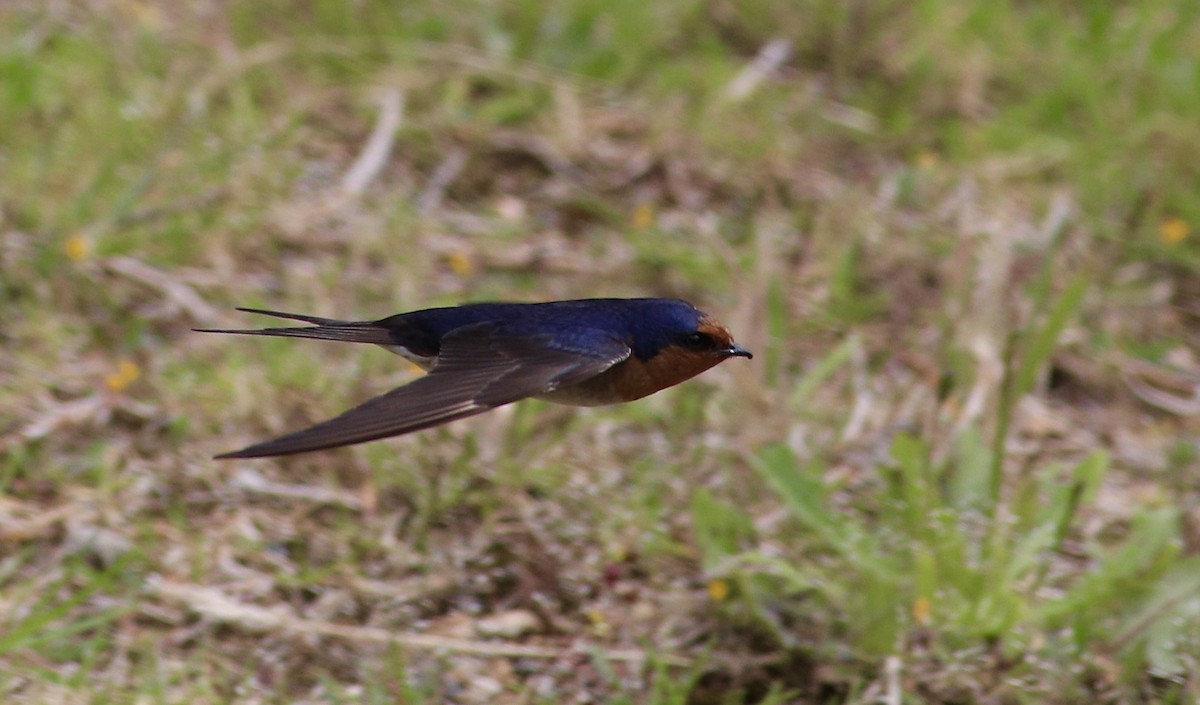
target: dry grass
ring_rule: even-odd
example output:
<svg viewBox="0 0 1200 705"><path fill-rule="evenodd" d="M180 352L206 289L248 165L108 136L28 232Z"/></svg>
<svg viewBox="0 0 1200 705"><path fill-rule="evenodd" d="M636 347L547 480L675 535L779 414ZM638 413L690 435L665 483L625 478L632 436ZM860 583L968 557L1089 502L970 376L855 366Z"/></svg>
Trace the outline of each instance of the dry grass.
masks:
<svg viewBox="0 0 1200 705"><path fill-rule="evenodd" d="M1171 591L1193 583L1197 533L1194 246L1189 242L1194 170L1157 146L1148 153L1178 167L1132 189L1094 175L1102 149L1019 112L1042 95L1017 86L1046 18L1003 14L1011 64L978 42L959 64L944 60L975 35L958 9L931 5L928 19L895 5L852 12L764 3L742 13L722 3L668 16L630 6L590 25L592 5L431 8L315 1L287 11L257 3L195 3L181 9L137 2L19 3L1 11L10 107L0 109L0 273L0 370L0 692L5 702L901 702L1138 702L1195 697L1198 644L1160 622L1196 623L1194 601ZM578 411L532 401L412 437L275 461L214 463L210 455L329 416L414 374L386 353L295 341L241 340L193 334L190 327L235 325L235 304L362 319L463 300L571 298L598 295L680 295L717 314L758 357L627 407ZM878 619L854 610L854 576L838 584L836 555L755 470L780 447L827 490L827 520L900 548L922 539L879 529L898 466L897 435L911 434L948 485L1000 428L1001 512L1015 515L1073 482L1072 467L1103 452L1113 468L1072 507L1063 534L1011 588L1026 614L1002 630L954 617L950 581L885 596L903 608ZM1178 104L1128 109L1190 155L1195 128L1167 118ZM1053 598L1091 579L1098 586L1074 608L1096 618L1093 632L1053 612ZM1046 323L1077 275L1091 282L1057 328ZM1163 527L1143 563L1120 552L1150 524ZM972 504L962 533L984 546L992 530ZM876 650L879 620L901 625ZM1187 45L1177 32L1156 35L1166 47ZM1008 148L1023 124L1028 148Z"/></svg>

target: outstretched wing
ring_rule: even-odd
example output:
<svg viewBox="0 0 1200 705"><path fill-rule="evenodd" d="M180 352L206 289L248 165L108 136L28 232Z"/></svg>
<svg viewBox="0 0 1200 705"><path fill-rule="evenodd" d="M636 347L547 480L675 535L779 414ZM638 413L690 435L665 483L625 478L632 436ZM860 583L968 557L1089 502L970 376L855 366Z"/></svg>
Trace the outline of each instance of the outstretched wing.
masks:
<svg viewBox="0 0 1200 705"><path fill-rule="evenodd" d="M604 331L583 328L565 331L541 332L523 327L487 322L460 328L444 336L436 365L427 376L369 400L328 421L241 450L216 456L220 458L241 458L277 456L338 447L409 433L472 415L525 398L575 384L596 375L629 357L631 348Z"/></svg>

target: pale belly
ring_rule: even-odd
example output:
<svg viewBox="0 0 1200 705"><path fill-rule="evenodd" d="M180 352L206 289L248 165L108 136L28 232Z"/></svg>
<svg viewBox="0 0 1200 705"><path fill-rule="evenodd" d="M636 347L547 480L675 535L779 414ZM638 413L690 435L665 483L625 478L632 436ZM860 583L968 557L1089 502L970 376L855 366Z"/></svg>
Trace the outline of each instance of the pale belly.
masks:
<svg viewBox="0 0 1200 705"><path fill-rule="evenodd" d="M418 366L423 370L427 371L431 370L436 361L436 357L429 357L416 355L403 346L397 345L380 345L381 348L398 355Z"/></svg>

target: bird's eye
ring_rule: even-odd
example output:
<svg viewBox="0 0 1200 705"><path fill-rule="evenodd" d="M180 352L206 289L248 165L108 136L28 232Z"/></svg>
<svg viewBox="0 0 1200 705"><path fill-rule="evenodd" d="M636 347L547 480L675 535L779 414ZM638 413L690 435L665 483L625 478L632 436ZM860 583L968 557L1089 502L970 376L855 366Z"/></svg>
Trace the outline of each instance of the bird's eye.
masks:
<svg viewBox="0 0 1200 705"><path fill-rule="evenodd" d="M711 338L705 334L694 332L685 337L684 344L687 348L695 350L702 350L711 347Z"/></svg>

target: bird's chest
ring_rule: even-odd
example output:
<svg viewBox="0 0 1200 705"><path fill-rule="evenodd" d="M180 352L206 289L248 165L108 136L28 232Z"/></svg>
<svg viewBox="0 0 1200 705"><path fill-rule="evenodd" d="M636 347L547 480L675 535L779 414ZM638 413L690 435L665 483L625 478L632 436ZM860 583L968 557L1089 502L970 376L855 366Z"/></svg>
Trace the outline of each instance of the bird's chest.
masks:
<svg viewBox="0 0 1200 705"><path fill-rule="evenodd" d="M599 406L636 400L689 379L717 364L719 359L682 353L673 348L666 348L651 359L644 361L632 357L585 381L538 396L542 399L558 403L581 406Z"/></svg>
<svg viewBox="0 0 1200 705"><path fill-rule="evenodd" d="M622 401L631 401L645 397L689 379L714 366L719 360L711 357L692 354L669 345L653 357L644 361L633 357L607 371L612 377L610 384L615 394Z"/></svg>

